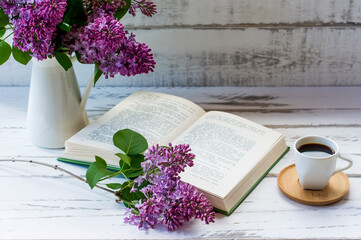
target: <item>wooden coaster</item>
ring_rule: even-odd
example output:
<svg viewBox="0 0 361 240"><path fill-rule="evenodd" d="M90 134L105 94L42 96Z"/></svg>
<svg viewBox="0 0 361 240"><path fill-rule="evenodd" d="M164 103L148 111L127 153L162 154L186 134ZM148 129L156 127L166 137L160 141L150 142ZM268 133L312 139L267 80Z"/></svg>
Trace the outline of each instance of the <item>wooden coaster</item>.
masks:
<svg viewBox="0 0 361 240"><path fill-rule="evenodd" d="M321 205L327 205L338 201L342 199L349 190L350 184L347 175L342 172L340 172L332 176L330 180L328 185L322 190L304 190L299 182L296 170L295 164L293 164L288 166L281 171L278 176L278 185L282 192L289 198L297 202L308 205L320 206Z"/></svg>

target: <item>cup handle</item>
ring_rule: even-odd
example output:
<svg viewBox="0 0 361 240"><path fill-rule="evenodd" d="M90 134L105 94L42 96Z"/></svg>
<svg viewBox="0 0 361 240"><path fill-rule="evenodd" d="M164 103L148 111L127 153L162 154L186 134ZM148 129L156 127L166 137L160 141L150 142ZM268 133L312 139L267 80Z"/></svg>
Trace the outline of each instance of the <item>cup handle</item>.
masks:
<svg viewBox="0 0 361 240"><path fill-rule="evenodd" d="M334 172L333 175L341 171L343 171L351 167L353 164L352 160L347 159L341 156L338 157L341 158L343 160L348 162L348 166L341 168L334 169L336 170Z"/></svg>

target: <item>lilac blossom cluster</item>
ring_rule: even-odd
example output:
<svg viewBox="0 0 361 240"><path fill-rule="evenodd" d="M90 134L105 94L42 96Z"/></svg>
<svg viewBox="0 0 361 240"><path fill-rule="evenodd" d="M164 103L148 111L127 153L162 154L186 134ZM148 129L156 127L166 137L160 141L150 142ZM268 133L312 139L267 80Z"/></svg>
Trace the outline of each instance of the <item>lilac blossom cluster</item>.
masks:
<svg viewBox="0 0 361 240"><path fill-rule="evenodd" d="M40 0L28 1L4 0L1 5L4 10L9 16L10 21L13 25L14 31L14 38L13 36L14 45L24 52L31 51L33 56L40 60L46 59L49 54L53 56L53 52L55 45L53 41L56 35L56 25L61 22L66 9L66 0Z"/></svg>
<svg viewBox="0 0 361 240"><path fill-rule="evenodd" d="M95 19L105 15L113 15L116 11L118 9L123 8L126 4L127 3L123 0L109 0L105 1L97 0L85 0L84 2L89 23L90 22L91 22Z"/></svg>
<svg viewBox="0 0 361 240"><path fill-rule="evenodd" d="M9 21L13 25L14 41L14 45L24 52L30 52L32 56L39 60L43 60L50 56L54 57L54 51L59 51L71 54L76 51L81 61L88 64L97 64L106 78L113 77L117 74L124 76L133 76L138 74L152 72L155 66L155 62L151 50L146 44L140 43L135 40L135 35L128 33L123 26L115 16L116 11L121 9L126 6L126 1L122 0L84 0L83 3L85 22L76 22L72 23L67 32L59 27L67 17L63 17L67 14L67 0L0 0L0 7L5 13L9 15ZM134 15L135 9L139 9L144 14L151 17L156 11L156 7L153 2L146 0L130 0L129 13ZM55 42L58 46L55 50Z"/></svg>
<svg viewBox="0 0 361 240"><path fill-rule="evenodd" d="M21 8L21 6L23 6L28 2L25 0L0 0L0 6L6 14L7 14L11 17L16 16L18 16L19 12L19 11Z"/></svg>
<svg viewBox="0 0 361 240"><path fill-rule="evenodd" d="M142 12L141 13L149 17L153 16L156 12L157 14L156 6L152 1L146 0L134 0L131 5L129 10L130 11L128 12L134 16L136 15L137 8L138 9Z"/></svg>
<svg viewBox="0 0 361 240"><path fill-rule="evenodd" d="M146 160L142 164L144 174L135 179L134 192L136 189L136 185L140 186L143 181L147 180L150 184L140 190L146 195L146 200L141 201L135 205L136 209L129 210L128 215L125 219L126 222L136 225L140 228L154 228L157 224L162 224L166 225L169 231L175 230L183 224L193 218L202 220L207 223L214 222L215 214L211 205L207 198L192 185L182 182L180 178L179 173L183 172L186 166L192 166L195 155L190 152L189 145L182 144L174 146L170 143L168 147L161 147L157 145L149 148L146 154Z"/></svg>
<svg viewBox="0 0 361 240"><path fill-rule="evenodd" d="M81 57L81 61L85 63L99 63L99 68L104 74L106 78L110 77L114 77L115 74L119 74L123 76L133 76L138 74L152 72L155 64L151 50L146 44L138 43L135 39L135 35L131 34L124 30L124 26L111 15L105 15L95 19L85 27L74 28L71 32L64 37L63 41L64 45L68 47L71 52L75 51L79 53Z"/></svg>
<svg viewBox="0 0 361 240"><path fill-rule="evenodd" d="M120 45L120 42L124 39L125 35L124 29L123 25L111 16L106 15L95 19L93 22L84 27L75 28L68 34L66 36L63 41L64 45L70 48L70 53L77 51L81 55L81 59L83 63L90 64L105 58L116 52ZM75 34L79 37L74 37Z"/></svg>

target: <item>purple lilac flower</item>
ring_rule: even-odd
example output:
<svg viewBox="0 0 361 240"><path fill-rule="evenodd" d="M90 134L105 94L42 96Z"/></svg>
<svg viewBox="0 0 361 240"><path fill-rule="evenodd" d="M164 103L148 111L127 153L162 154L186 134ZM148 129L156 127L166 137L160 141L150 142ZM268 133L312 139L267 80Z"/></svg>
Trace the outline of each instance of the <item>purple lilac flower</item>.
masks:
<svg viewBox="0 0 361 240"><path fill-rule="evenodd" d="M106 78L109 76L113 78L115 74L119 74L123 76L133 76L139 74L145 73L152 72L155 66L155 62L150 48L146 44L137 42L134 34L130 34L130 36L124 38L121 42L118 50L116 54L110 56L106 59L100 61L99 69L103 71Z"/></svg>
<svg viewBox="0 0 361 240"><path fill-rule="evenodd" d="M140 228L153 228L159 224L166 224L169 231L175 230L183 224L193 218L202 220L207 223L214 222L215 214L209 201L193 186L180 180L179 173L183 171L185 167L193 165L194 154L190 153L189 145L184 144L173 146L169 143L169 147L164 147L154 146L148 149L145 155L147 160L141 164L145 174L134 181L139 186L145 179L151 183L140 190L148 197L144 202L140 202L134 206L138 209L128 212L128 217L124 218L126 222L136 225Z"/></svg>
<svg viewBox="0 0 361 240"><path fill-rule="evenodd" d="M81 45L79 41L80 38L84 32L85 26L78 26L75 24L74 24L71 29L70 32L62 36L62 42L64 46L69 48L69 55L71 55L74 51L75 46L77 45Z"/></svg>
<svg viewBox="0 0 361 240"><path fill-rule="evenodd" d="M85 63L91 64L102 60L115 53L119 49L119 44L125 36L124 28L122 24L112 17L107 15L97 18L91 23L84 27L76 28L71 32L66 37L63 42L65 45L72 41L69 39L73 39L74 41L73 45L70 45L70 51L77 51L81 56L81 60Z"/></svg>
<svg viewBox="0 0 361 240"><path fill-rule="evenodd" d="M152 17L156 12L157 14L156 6L153 1L145 0L133 0L129 9L129 13L134 16L136 15L136 11L138 8L141 12L143 14L149 17Z"/></svg>
<svg viewBox="0 0 361 240"><path fill-rule="evenodd" d="M155 202L154 199L148 199L142 204L138 204L136 205L138 209L137 211L137 215L134 214L134 210L128 209L127 208L127 213L130 217L125 217L125 223L128 223L136 225L141 229L150 227L153 228L159 223L159 216L162 214L163 210L163 205L158 198Z"/></svg>
<svg viewBox="0 0 361 240"><path fill-rule="evenodd" d="M155 65L154 58L150 48L145 44L137 42L134 35L127 32L119 21L115 19L113 15L117 9L124 7L127 3L123 0L84 0L84 6L87 17L87 25L84 26L74 25L69 33L61 37L65 47L69 48L69 54L75 51L80 54L81 60L85 63L98 63L106 78L113 77L117 74L124 76L131 76L143 73L153 72ZM31 51L33 56L40 60L46 59L49 55L53 56L57 31L56 27L61 21L66 9L66 0L0 0L0 7L9 15L10 21L14 27L14 45L24 52ZM142 13L148 16L151 16L156 13L156 7L154 3L148 0L134 0L135 4L132 9L139 8Z"/></svg>
<svg viewBox="0 0 361 240"><path fill-rule="evenodd" d="M109 15L109 16L113 15L116 11L116 10L121 8L125 6L126 2L123 0L109 0L105 1L97 0L85 0L84 3L87 10L86 12L88 16L88 21L91 22L95 19L105 15Z"/></svg>
<svg viewBox="0 0 361 240"><path fill-rule="evenodd" d="M20 9L25 6L25 4L28 2L25 0L0 0L0 8L2 8L3 9L5 13L9 15L10 19L16 16L20 13Z"/></svg>
<svg viewBox="0 0 361 240"><path fill-rule="evenodd" d="M119 74L123 76L132 76L138 74L152 72L155 65L153 55L147 45L139 43L135 40L135 35L131 34L128 38L128 32L124 30L123 25L112 16L106 15L95 19L85 27L75 28L63 38L63 44L69 48L70 52L77 51L81 56L81 60L85 63L99 63L99 68L104 74L106 78Z"/></svg>
<svg viewBox="0 0 361 240"><path fill-rule="evenodd" d="M146 176L146 180L151 180L159 174L153 172L152 171L157 168L162 172L175 176L184 171L186 166L193 166L193 160L196 156L190 152L191 150L187 144L182 144L174 146L170 143L168 147L161 147L158 145L150 147L145 155L147 161L142 163L142 167L145 172L152 172Z"/></svg>
<svg viewBox="0 0 361 240"><path fill-rule="evenodd" d="M62 21L62 18L66 9L66 0L43 0L39 1L35 1L34 4L27 4L17 10L16 7L9 8L8 12L13 14L15 13L19 15L10 19L14 27L14 45L24 52L31 51L33 56L40 60L46 59L48 55L53 55L54 45L52 41L55 37L56 33L56 25Z"/></svg>
<svg viewBox="0 0 361 240"><path fill-rule="evenodd" d="M201 193L199 193L195 186L179 181L170 199L172 200L165 210L163 216L163 223L167 225L169 230L171 231L176 229L184 223L188 221L192 218L199 219L203 221L207 224L214 222L215 214L211 205L207 198Z"/></svg>

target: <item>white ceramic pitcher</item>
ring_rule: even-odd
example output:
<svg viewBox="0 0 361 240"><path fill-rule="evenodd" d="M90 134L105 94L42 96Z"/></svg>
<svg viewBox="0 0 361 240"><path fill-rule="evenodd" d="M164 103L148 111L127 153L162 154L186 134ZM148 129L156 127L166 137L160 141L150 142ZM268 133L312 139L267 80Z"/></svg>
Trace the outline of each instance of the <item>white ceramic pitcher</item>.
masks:
<svg viewBox="0 0 361 240"><path fill-rule="evenodd" d="M86 102L92 85L88 86L84 93L83 100L82 98L73 68L71 68L67 71L64 70L55 58L41 61L33 59L32 71L28 106L27 123L27 127L30 138L33 144L41 147L50 148L63 148L66 140L88 124L88 118L85 109Z"/></svg>

